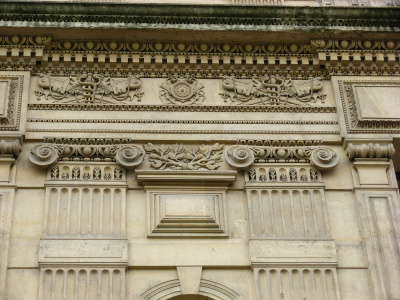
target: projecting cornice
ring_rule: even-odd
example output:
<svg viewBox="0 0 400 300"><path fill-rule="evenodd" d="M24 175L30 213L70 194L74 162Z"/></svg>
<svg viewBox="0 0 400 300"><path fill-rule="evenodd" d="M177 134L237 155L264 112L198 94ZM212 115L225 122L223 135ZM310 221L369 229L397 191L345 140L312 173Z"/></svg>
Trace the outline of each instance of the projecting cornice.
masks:
<svg viewBox="0 0 400 300"><path fill-rule="evenodd" d="M0 26L11 28L19 27L40 28L74 28L129 29L162 30L171 29L205 31L203 30L220 31L232 30L237 31L280 31L326 33L330 31L345 30L349 31L360 30L391 32L400 30L400 8L384 8L320 7L241 6L237 5L191 5L137 4L93 3L73 3L1 1L0 6Z"/></svg>

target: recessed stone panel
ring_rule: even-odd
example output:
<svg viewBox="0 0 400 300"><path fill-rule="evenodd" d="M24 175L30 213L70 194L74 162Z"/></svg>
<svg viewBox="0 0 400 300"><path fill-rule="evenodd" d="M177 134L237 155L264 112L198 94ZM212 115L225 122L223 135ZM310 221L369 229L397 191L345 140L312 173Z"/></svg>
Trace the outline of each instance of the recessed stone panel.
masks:
<svg viewBox="0 0 400 300"><path fill-rule="evenodd" d="M225 190L182 190L169 191L168 189L163 190L148 190L148 205L147 207L149 219L148 237L226 237L225 197Z"/></svg>
<svg viewBox="0 0 400 300"><path fill-rule="evenodd" d="M400 119L400 86L386 86L382 87L378 85L358 85L353 87L357 96L356 100L358 103L360 110L360 117L363 119Z"/></svg>

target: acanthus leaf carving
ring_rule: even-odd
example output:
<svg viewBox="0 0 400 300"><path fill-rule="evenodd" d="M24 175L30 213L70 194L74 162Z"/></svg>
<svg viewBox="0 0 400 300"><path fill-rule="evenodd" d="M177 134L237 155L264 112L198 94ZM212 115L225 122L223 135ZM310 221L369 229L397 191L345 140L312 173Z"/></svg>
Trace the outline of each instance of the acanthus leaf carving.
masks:
<svg viewBox="0 0 400 300"><path fill-rule="evenodd" d="M201 104L205 98L204 90L203 92L204 85L198 82L195 78L189 77L179 77L175 76L169 78L161 84L160 98L163 102L167 104L190 105L194 104L197 105Z"/></svg>
<svg viewBox="0 0 400 300"><path fill-rule="evenodd" d="M132 100L136 97L137 101L141 101L143 94L140 90L141 82L138 76L130 76L126 78L112 78L101 74L90 74L79 75L75 77L71 76L67 78L60 77L56 77L49 75L41 74L38 83L40 89L34 92L39 102L44 97L50 103L58 103L62 104L69 103L96 104L112 104L125 103Z"/></svg>
<svg viewBox="0 0 400 300"><path fill-rule="evenodd" d="M309 102L315 102L319 101L324 103L327 95L322 92L323 86L320 78L311 78L308 80L293 80L279 76L271 75L267 75L262 77L254 78L252 80L242 79L237 79L233 77L228 77L222 80L222 86L223 92L220 94L225 101L229 100L235 105L263 105L272 106L276 105L287 106L300 106L309 105Z"/></svg>
<svg viewBox="0 0 400 300"><path fill-rule="evenodd" d="M181 144L177 144L168 146L163 145L159 146L155 146L151 143L149 143L143 147L149 156L151 167L161 170L167 169L178 170L213 170L219 168L222 161L222 153L224 145L216 143L216 144L209 146L205 145L195 146L185 146Z"/></svg>

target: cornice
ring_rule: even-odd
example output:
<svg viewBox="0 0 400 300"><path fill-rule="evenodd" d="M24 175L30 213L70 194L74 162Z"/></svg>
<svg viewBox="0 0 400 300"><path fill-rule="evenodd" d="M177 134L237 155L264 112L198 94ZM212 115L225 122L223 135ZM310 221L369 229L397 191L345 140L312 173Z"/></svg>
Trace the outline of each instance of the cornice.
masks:
<svg viewBox="0 0 400 300"><path fill-rule="evenodd" d="M227 30L244 31L250 30L293 31L311 31L316 30L325 31L343 29L347 26L349 30L368 28L373 31L400 31L400 8L391 8L315 7L250 6L230 5L201 5L147 4L130 4L98 3L94 5L90 3L29 2L3 1L0 5L0 26L4 27L55 28L69 28L134 29L153 30L157 29L206 30L223 31Z"/></svg>

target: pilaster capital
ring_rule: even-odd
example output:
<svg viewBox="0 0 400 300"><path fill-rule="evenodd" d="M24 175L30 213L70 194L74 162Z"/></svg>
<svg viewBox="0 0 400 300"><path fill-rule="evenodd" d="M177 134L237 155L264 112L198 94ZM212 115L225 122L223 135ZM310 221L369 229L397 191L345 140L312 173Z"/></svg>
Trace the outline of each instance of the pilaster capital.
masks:
<svg viewBox="0 0 400 300"><path fill-rule="evenodd" d="M67 161L71 160L76 161L84 161L115 162L124 167L130 169L137 167L144 161L144 150L140 147L130 144L130 139L53 139L45 139L44 143L33 148L29 154L29 158L34 165L41 167L48 167L55 163L60 159Z"/></svg>
<svg viewBox="0 0 400 300"><path fill-rule="evenodd" d="M336 152L330 148L323 146L258 146L240 145L229 148L226 152L225 158L227 163L232 167L238 169L245 169L256 163L286 163L307 162L322 171L332 169L338 164L339 158Z"/></svg>
<svg viewBox="0 0 400 300"><path fill-rule="evenodd" d="M21 146L20 140L16 139L15 140L1 139L0 142L0 155L11 155L15 158L17 158L19 155L22 149L22 144Z"/></svg>
<svg viewBox="0 0 400 300"><path fill-rule="evenodd" d="M350 139L345 141L345 146L346 154L350 160L359 159L357 158L366 159L390 159L394 157L395 151L394 145L391 143L392 139L372 140L356 140Z"/></svg>

